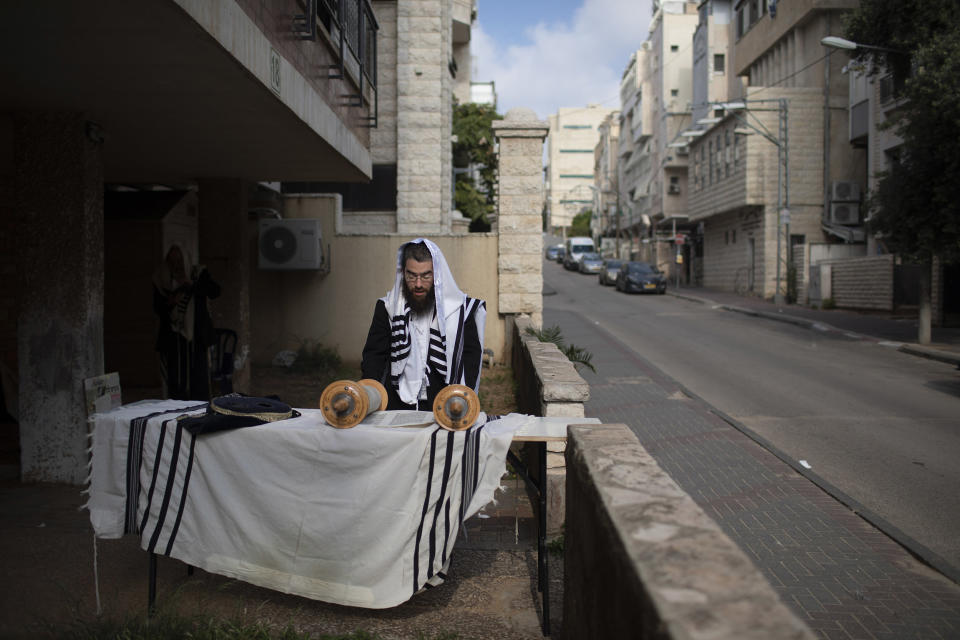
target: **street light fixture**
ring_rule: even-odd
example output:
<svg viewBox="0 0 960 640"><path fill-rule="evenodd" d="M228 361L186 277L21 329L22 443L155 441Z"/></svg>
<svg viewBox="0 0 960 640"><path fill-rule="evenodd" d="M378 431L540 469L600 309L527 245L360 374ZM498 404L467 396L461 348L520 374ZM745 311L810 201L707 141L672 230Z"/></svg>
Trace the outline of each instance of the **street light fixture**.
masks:
<svg viewBox="0 0 960 640"><path fill-rule="evenodd" d="M827 47L845 50L852 50L861 49L874 50L892 53L897 53L901 54L905 53L904 51L885 47L870 45L866 45L858 43L836 36L827 36L821 39L821 44Z"/></svg>

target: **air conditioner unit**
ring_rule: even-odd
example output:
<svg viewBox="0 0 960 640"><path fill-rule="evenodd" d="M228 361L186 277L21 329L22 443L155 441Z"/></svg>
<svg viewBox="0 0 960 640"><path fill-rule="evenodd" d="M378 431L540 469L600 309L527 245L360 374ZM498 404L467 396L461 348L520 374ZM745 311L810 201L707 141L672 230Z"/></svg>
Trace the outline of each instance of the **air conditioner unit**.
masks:
<svg viewBox="0 0 960 640"><path fill-rule="evenodd" d="M831 184L830 200L834 202L860 202L860 193L859 184L855 182L845 181L838 181Z"/></svg>
<svg viewBox="0 0 960 640"><path fill-rule="evenodd" d="M852 225L860 225L860 218L859 205L856 203L831 203L830 210L829 222L833 224Z"/></svg>
<svg viewBox="0 0 960 640"><path fill-rule="evenodd" d="M258 242L259 268L270 270L313 270L322 268L324 260L321 234L320 219L261 219L259 223L259 237Z"/></svg>

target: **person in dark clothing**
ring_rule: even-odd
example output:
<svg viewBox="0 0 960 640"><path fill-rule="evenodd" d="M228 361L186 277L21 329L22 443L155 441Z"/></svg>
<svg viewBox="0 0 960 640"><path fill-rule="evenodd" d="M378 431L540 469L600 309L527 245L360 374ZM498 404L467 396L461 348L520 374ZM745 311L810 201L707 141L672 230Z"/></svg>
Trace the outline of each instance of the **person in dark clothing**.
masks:
<svg viewBox="0 0 960 640"><path fill-rule="evenodd" d="M159 321L156 349L158 353L165 397L175 399L210 400L209 348L213 340L213 326L207 302L220 296L220 287L202 265L189 268L185 253L179 245L172 245L153 278L154 309Z"/></svg>
<svg viewBox="0 0 960 640"><path fill-rule="evenodd" d="M421 238L400 246L394 288L377 301L362 356L361 370L364 377L382 382L388 391L388 409L413 409L429 411L438 392L448 384L462 384L478 391L481 371L486 308L484 302L467 296L457 287L443 254L434 242Z"/></svg>

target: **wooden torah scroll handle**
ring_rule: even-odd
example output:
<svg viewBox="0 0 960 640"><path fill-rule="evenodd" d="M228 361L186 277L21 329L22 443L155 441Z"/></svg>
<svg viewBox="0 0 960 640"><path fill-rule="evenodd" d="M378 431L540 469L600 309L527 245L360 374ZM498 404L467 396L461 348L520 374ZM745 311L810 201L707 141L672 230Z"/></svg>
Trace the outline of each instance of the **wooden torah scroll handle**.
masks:
<svg viewBox="0 0 960 640"><path fill-rule="evenodd" d="M370 379L363 379L358 381L340 380L331 383L326 387L321 395L319 406L327 422L337 428L350 428L357 425L372 412L385 409L388 401L386 389L378 381Z"/></svg>
<svg viewBox="0 0 960 640"><path fill-rule="evenodd" d="M435 419L440 426L448 430L457 431L466 429L473 425L477 418L480 410L479 396L469 387L458 384L453 384L445 387L437 394L433 404L433 412Z"/></svg>

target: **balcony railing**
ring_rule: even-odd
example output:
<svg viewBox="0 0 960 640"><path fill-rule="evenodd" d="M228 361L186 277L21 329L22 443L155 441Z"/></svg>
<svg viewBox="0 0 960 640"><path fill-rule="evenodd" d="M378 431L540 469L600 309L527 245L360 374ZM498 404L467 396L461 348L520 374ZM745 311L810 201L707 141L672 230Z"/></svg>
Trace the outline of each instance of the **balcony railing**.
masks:
<svg viewBox="0 0 960 640"><path fill-rule="evenodd" d="M332 79L342 79L348 76L358 87L358 93L343 95L354 106L363 106L367 91L370 90L371 114L366 119L371 127L376 127L378 118L377 69L377 41L378 23L368 0L294 0L302 13L296 15L294 20L295 30L302 39L314 41L321 35L330 45L337 62L329 67L328 76Z"/></svg>

